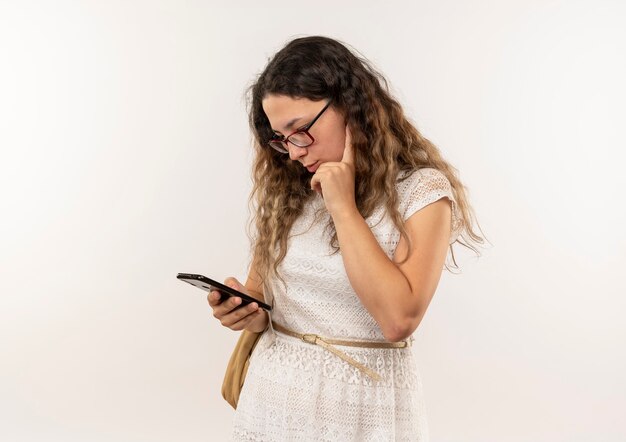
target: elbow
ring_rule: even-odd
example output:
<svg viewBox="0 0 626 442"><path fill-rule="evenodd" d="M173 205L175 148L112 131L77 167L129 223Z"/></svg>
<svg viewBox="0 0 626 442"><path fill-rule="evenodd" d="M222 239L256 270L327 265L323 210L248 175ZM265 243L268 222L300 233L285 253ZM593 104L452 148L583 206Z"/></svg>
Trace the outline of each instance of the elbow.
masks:
<svg viewBox="0 0 626 442"><path fill-rule="evenodd" d="M397 342L405 340L411 336L414 330L409 329L405 328L396 327L386 331L387 332L383 332L383 335L387 341L392 342Z"/></svg>
<svg viewBox="0 0 626 442"><path fill-rule="evenodd" d="M421 318L421 315L411 316L389 322L389 325L382 329L383 335L388 342L396 342L406 340L414 333L418 326Z"/></svg>

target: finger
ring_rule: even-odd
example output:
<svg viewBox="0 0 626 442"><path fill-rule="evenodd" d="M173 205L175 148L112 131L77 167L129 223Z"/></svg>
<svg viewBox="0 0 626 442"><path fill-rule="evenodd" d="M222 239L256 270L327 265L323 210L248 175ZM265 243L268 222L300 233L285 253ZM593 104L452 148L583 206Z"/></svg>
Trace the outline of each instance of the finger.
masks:
<svg viewBox="0 0 626 442"><path fill-rule="evenodd" d="M311 189L317 190L315 188L319 186L321 182L319 176L317 174L313 176L311 180Z"/></svg>
<svg viewBox="0 0 626 442"><path fill-rule="evenodd" d="M229 297L229 298L224 304L225 309L227 309L227 312L230 312L238 308L239 308L242 303L242 299L241 298L237 296L232 296L234 297Z"/></svg>
<svg viewBox="0 0 626 442"><path fill-rule="evenodd" d="M209 305L215 309L219 306L223 307L216 312L221 315L222 315L237 307L241 302L241 298L234 296L229 296L225 301L221 301L222 295L220 291L214 288L210 293L208 298L209 300ZM247 290L239 282L235 277L229 277L224 280L224 284L234 289L247 294Z"/></svg>
<svg viewBox="0 0 626 442"><path fill-rule="evenodd" d="M263 309L258 309L257 311L252 313L245 317L241 320L233 324L229 327L231 330L238 331L242 330L248 327L249 325L263 314Z"/></svg>
<svg viewBox="0 0 626 442"><path fill-rule="evenodd" d="M232 277L227 277L224 281L224 285L228 286L244 293L247 293L245 288L236 278Z"/></svg>
<svg viewBox="0 0 626 442"><path fill-rule="evenodd" d="M221 321L222 325L230 328L233 325L247 317L253 314L259 310L258 303L252 303L250 304L234 310L222 317Z"/></svg>
<svg viewBox="0 0 626 442"><path fill-rule="evenodd" d="M351 133L348 125L346 125L345 138L345 146L341 162L342 162L354 165L354 152L351 140Z"/></svg>
<svg viewBox="0 0 626 442"><path fill-rule="evenodd" d="M221 296L220 292L216 290L212 290L207 296L208 302L211 307L215 307L221 303Z"/></svg>
<svg viewBox="0 0 626 442"><path fill-rule="evenodd" d="M315 175L312 177L311 184L311 188L323 196L320 177L319 175Z"/></svg>
<svg viewBox="0 0 626 442"><path fill-rule="evenodd" d="M239 307L241 305L242 301L240 297L230 297L214 307L213 308L213 316L221 320L223 317Z"/></svg>

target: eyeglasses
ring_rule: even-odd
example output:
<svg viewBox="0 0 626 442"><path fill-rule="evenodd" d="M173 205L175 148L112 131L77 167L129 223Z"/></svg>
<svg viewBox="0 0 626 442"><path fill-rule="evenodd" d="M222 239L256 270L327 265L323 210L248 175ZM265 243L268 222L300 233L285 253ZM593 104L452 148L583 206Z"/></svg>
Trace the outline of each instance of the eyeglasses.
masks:
<svg viewBox="0 0 626 442"><path fill-rule="evenodd" d="M329 106L332 100L329 100L322 110L317 115L311 122L295 131L287 137L275 135L268 143L274 149L282 153L288 154L289 152L287 143L289 142L298 147L307 147L314 143L315 139L313 137L308 131Z"/></svg>

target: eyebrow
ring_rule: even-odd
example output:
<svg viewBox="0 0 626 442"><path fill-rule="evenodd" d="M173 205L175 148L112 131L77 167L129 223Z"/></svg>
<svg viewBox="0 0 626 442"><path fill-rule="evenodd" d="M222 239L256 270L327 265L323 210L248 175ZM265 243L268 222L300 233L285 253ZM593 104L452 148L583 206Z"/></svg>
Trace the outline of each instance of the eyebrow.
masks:
<svg viewBox="0 0 626 442"><path fill-rule="evenodd" d="M293 119L289 121L288 122L285 127L286 130L291 130L296 122L304 118L304 117L301 116ZM279 133L281 132L275 129L271 129L275 132L279 132Z"/></svg>

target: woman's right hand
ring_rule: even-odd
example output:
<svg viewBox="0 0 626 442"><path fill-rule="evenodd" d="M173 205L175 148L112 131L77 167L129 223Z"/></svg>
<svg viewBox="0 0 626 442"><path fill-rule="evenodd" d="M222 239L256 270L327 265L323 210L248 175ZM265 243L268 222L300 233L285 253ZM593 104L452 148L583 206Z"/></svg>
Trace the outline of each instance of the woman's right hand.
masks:
<svg viewBox="0 0 626 442"><path fill-rule="evenodd" d="M269 319L267 312L259 307L257 303L252 303L246 306L240 307L242 299L236 296L225 298L224 302L220 302L221 293L215 290L210 292L207 298L210 306L213 310L213 316L220 321L222 325L236 331L246 329L252 332L262 332L267 327ZM224 282L224 284L246 294L249 294L246 288L242 285L233 277L228 277Z"/></svg>

